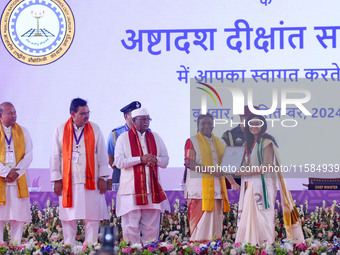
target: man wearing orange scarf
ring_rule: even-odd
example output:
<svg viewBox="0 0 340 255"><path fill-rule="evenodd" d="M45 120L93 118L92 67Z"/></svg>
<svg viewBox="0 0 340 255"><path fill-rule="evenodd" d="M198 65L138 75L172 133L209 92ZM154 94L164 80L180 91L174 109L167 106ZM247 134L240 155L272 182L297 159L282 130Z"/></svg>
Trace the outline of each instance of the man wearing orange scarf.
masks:
<svg viewBox="0 0 340 255"><path fill-rule="evenodd" d="M108 160L104 138L98 126L94 123L89 121L89 116L90 112L86 101L77 97L71 101L70 112L71 116L67 122L56 129L53 141L50 170L51 170L51 181L54 182L54 190L59 197L59 215L63 226L64 244L74 245L77 228L77 220L83 219L85 223L85 242L90 243L96 243L98 238L99 221L103 219L108 219L108 213L104 195L107 190L106 179L112 175L112 171L108 168Z"/></svg>
<svg viewBox="0 0 340 255"><path fill-rule="evenodd" d="M28 176L27 175L27 170L32 160L32 144L30 136L27 130L23 127L16 124L16 111L13 105L8 102L0 104L0 119L1 123L0 128L0 243L3 242L3 228L6 221L10 221L11 233L11 243L20 244L25 222L30 222L31 218L30 203L27 185Z"/></svg>
<svg viewBox="0 0 340 255"><path fill-rule="evenodd" d="M159 179L158 167L165 168L167 167L169 159L166 147L159 135L149 130L150 117L145 107L132 111L132 115L133 127L128 131L120 135L116 143L115 158L117 167L121 169L120 185L118 190L116 203L117 205L117 216L121 216L122 222L123 238L133 243L141 243L140 236L142 233L142 241L144 244L149 241L157 240L159 235L160 217L160 212L166 210L170 210L169 202L160 184Z"/></svg>

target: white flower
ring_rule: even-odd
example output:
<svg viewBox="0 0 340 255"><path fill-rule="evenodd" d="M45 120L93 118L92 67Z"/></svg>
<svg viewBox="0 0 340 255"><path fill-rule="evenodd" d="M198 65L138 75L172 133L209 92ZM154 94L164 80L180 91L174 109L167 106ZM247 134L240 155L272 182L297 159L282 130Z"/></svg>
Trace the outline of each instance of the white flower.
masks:
<svg viewBox="0 0 340 255"><path fill-rule="evenodd" d="M72 252L75 254L82 254L82 245L74 245L72 248Z"/></svg>
<svg viewBox="0 0 340 255"><path fill-rule="evenodd" d="M288 251L292 252L293 250L293 245L291 243L287 242L285 242L283 248L285 251L290 252Z"/></svg>
<svg viewBox="0 0 340 255"><path fill-rule="evenodd" d="M317 246L321 246L323 244L318 240L314 240L314 244Z"/></svg>
<svg viewBox="0 0 340 255"><path fill-rule="evenodd" d="M230 252L231 255L236 255L236 251L233 249L231 249Z"/></svg>
<svg viewBox="0 0 340 255"><path fill-rule="evenodd" d="M199 248L202 248L206 246L206 244L202 243L200 243L199 246Z"/></svg>
<svg viewBox="0 0 340 255"><path fill-rule="evenodd" d="M172 231L168 234L170 234L170 236L175 236L173 235L179 234L179 231Z"/></svg>
<svg viewBox="0 0 340 255"><path fill-rule="evenodd" d="M310 253L307 251L305 252L301 252L300 255L308 255Z"/></svg>
<svg viewBox="0 0 340 255"><path fill-rule="evenodd" d="M35 246L34 241L35 240L31 239L26 243L26 247L30 252L32 250L34 246Z"/></svg>
<svg viewBox="0 0 340 255"><path fill-rule="evenodd" d="M135 243L133 244L129 247L134 248L138 250L141 250L142 248L142 244L140 243Z"/></svg>

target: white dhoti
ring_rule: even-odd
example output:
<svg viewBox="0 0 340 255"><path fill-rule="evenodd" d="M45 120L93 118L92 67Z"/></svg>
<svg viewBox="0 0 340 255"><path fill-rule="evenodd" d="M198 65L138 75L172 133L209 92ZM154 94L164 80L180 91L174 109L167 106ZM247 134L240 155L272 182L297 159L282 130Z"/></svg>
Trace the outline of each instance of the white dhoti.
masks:
<svg viewBox="0 0 340 255"><path fill-rule="evenodd" d="M142 234L142 241L144 244L149 241L153 241L157 240L159 236L160 220L160 213L166 211L170 211L170 207L169 203L167 199L160 203L156 204L152 203L152 199L150 194L148 194L148 199L149 203L145 205L136 205L135 199L134 195L122 195L118 194L116 199L117 207L117 216L121 216L122 222L123 238L128 240L133 243L140 243Z"/></svg>
<svg viewBox="0 0 340 255"><path fill-rule="evenodd" d="M3 228L5 222L10 222L11 234L11 238L10 242L20 244L21 242L22 235L25 222L30 222L31 220L30 201L30 197L24 198L18 198L18 189L16 185L6 185L6 205L0 205L0 242L3 242Z"/></svg>
<svg viewBox="0 0 340 255"><path fill-rule="evenodd" d="M97 242L98 236L99 224L100 220L107 219L109 218L105 197L99 190L86 190L84 184L72 184L72 208L64 208L62 205L62 196L59 197L59 217L61 220L63 225L64 243L73 245L75 239L77 227L77 220L83 219L85 223L85 241L91 243Z"/></svg>
<svg viewBox="0 0 340 255"><path fill-rule="evenodd" d="M96 243L98 240L98 233L99 225L100 221L96 220L84 220L85 226L85 243L89 243L90 244ZM64 244L68 244L72 246L74 243L76 235L77 229L77 220L73 220L69 221L62 221L64 240Z"/></svg>
<svg viewBox="0 0 340 255"><path fill-rule="evenodd" d="M159 235L160 219L160 211L156 209L144 209L142 210L134 210L122 216L121 215L122 222L123 238L133 243L140 243L140 237L142 233L142 243L145 244L149 242L157 240Z"/></svg>

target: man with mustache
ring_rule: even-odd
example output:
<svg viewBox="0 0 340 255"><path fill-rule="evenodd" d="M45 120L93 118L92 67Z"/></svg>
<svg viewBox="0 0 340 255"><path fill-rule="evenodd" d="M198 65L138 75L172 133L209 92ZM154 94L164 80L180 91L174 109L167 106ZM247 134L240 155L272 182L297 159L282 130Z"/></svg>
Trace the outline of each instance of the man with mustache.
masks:
<svg viewBox="0 0 340 255"><path fill-rule="evenodd" d="M160 212L166 210L170 210L169 202L159 182L159 178L158 167L166 168L169 160L168 153L163 141L157 133L148 130L151 119L145 107L132 111L132 119L133 127L128 131L120 135L116 143L115 156L116 166L121 169L120 185L118 190L116 204L117 202L117 216L121 216L122 222L123 238L133 243L140 243L140 236L142 233L142 240L143 244L158 239L160 223Z"/></svg>
<svg viewBox="0 0 340 255"><path fill-rule="evenodd" d="M3 233L4 223L9 221L11 229L11 238L10 242L18 245L21 244L22 235L25 222L30 222L31 218L30 203L27 185L27 170L32 160L32 142L28 131L23 127L16 124L16 111L13 105L9 102L5 102L0 105L0 119L1 123L0 128L0 243L3 243Z"/></svg>
<svg viewBox="0 0 340 255"><path fill-rule="evenodd" d="M50 170L51 170L51 181L54 182L54 191L59 197L59 216L62 222L64 239L64 244L74 245L77 228L77 221L83 219L85 223L85 242L90 243L96 243L98 238L99 221L103 219L108 219L108 213L104 195L107 189L106 179L112 175L112 171L108 168L108 160L104 138L98 126L94 123L89 121L90 112L86 101L79 98L71 100L70 111L71 116L67 122L56 129L53 141Z"/></svg>

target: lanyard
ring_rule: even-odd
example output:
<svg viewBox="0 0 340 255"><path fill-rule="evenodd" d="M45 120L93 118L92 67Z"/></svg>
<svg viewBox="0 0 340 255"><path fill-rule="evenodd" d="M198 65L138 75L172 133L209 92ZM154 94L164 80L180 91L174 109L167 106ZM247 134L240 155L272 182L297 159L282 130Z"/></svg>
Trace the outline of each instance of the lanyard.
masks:
<svg viewBox="0 0 340 255"><path fill-rule="evenodd" d="M75 129L73 128L74 137L76 142L76 149L78 149L79 145L79 143L83 134L84 130L84 128L83 128L79 137L78 139L75 132Z"/></svg>
<svg viewBox="0 0 340 255"><path fill-rule="evenodd" d="M9 139L7 137L5 133L5 139L8 146L8 149L10 149L10 146L12 138L12 133Z"/></svg>

